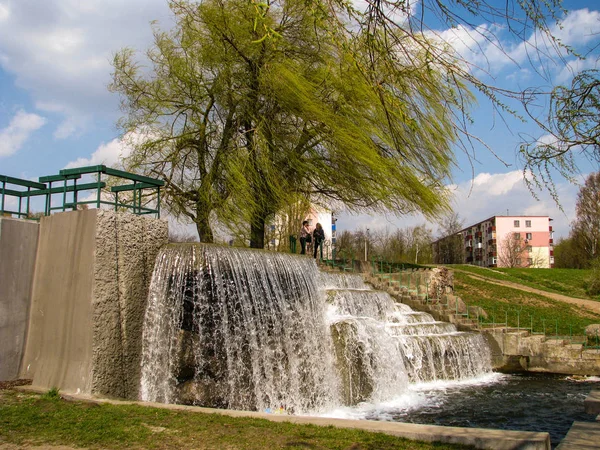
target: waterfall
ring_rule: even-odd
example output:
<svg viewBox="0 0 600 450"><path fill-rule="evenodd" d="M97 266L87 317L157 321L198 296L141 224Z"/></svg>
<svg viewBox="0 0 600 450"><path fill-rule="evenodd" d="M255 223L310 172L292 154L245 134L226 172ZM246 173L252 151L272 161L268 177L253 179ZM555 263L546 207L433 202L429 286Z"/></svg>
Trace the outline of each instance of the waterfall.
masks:
<svg viewBox="0 0 600 450"><path fill-rule="evenodd" d="M165 247L160 253L151 284L144 327L143 342L141 398L148 401L180 402L235 409L262 410L282 408L289 412L300 413L327 408L339 402L329 326L325 322L325 307L319 296L317 270L314 260L278 253L204 245L174 245Z"/></svg>
<svg viewBox="0 0 600 450"><path fill-rule="evenodd" d="M453 325L435 321L429 314L416 312L405 305L396 303L387 293L372 291L363 281L360 275L321 273L312 258L287 254L198 244L180 244L166 246L159 253L152 278L144 322L140 396L142 400L250 410L284 410L289 413L308 414L330 409L342 404L351 405L364 401L379 402L401 394L411 382L441 379L464 379L490 371L489 351L481 335L470 333L459 333Z"/></svg>

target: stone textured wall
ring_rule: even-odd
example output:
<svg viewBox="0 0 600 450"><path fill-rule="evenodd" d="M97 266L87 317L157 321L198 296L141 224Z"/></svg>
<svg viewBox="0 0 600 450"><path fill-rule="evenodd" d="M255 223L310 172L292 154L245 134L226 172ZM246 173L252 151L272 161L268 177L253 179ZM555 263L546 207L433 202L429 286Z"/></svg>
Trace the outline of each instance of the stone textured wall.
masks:
<svg viewBox="0 0 600 450"><path fill-rule="evenodd" d="M94 347L93 364L94 370L92 392L102 394L108 394L126 398L137 399L139 387L143 321L151 275L159 248L167 242L168 234L166 222L141 216L126 214L118 214L111 211L99 211L96 239L96 260L94 278Z"/></svg>
<svg viewBox="0 0 600 450"><path fill-rule="evenodd" d="M29 314L29 309L38 238L39 225L37 222L5 217L0 217L0 381L11 380L18 378L19 367L23 354Z"/></svg>
<svg viewBox="0 0 600 450"><path fill-rule="evenodd" d="M493 368L502 371L524 371L554 373L577 375L600 375L600 350L586 349L580 344L570 344L567 340L559 339L549 339L541 335L529 335L528 331L514 332L507 332L499 329L483 332L492 350Z"/></svg>
<svg viewBox="0 0 600 450"><path fill-rule="evenodd" d="M33 286L32 309L26 350L21 372L22 377L32 378L35 386L48 388L57 387L67 392L94 393L137 399L140 369L142 328L148 288L156 255L160 247L168 241L167 221L104 210L88 210L61 213L42 218L40 226L40 239Z"/></svg>

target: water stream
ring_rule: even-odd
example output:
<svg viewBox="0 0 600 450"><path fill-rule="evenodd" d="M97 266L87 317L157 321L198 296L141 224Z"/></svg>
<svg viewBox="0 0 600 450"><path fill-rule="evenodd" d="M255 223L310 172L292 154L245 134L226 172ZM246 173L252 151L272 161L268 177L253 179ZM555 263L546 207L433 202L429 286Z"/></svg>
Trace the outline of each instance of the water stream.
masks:
<svg viewBox="0 0 600 450"><path fill-rule="evenodd" d="M195 244L167 246L159 253L150 288L143 335L142 378L140 393L142 400L261 411L279 411L295 414L320 414L340 408L366 403L377 404L408 393L412 384L444 380L466 380L490 373L490 355L482 337L477 334L457 332L453 325L437 322L430 315L413 311L405 305L395 303L388 294L369 290L360 276L320 273L312 259L287 254Z"/></svg>

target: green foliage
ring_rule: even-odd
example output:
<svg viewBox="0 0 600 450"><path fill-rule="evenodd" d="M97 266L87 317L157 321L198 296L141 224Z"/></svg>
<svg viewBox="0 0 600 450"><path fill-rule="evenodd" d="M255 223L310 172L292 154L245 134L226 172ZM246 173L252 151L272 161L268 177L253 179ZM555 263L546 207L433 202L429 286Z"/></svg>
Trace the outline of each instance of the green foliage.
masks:
<svg viewBox="0 0 600 450"><path fill-rule="evenodd" d="M584 286L586 292L589 296L594 297L600 296L600 259L597 258L592 261L591 266L590 274L585 281Z"/></svg>
<svg viewBox="0 0 600 450"><path fill-rule="evenodd" d="M59 393L59 389L55 387L52 387L45 395L44 393L44 398L46 398L52 400L57 400L61 398L60 394Z"/></svg>
<svg viewBox="0 0 600 450"><path fill-rule="evenodd" d="M134 137L133 152L126 162L126 167L166 179L165 194L168 208L175 214L195 221L202 241L212 241L212 221L217 220L236 232L249 229L251 246L263 247L266 219L299 200L345 205L351 211L392 211L397 214L418 211L430 217L446 209L448 198L443 186L448 179L453 158L452 146L457 140L456 114L465 113L472 99L463 82L453 77L452 56L439 49L448 63L441 68L429 63L431 49L425 40L401 56L396 52L408 31L402 29L388 30L385 36L376 31L346 28L346 8L329 8L325 1L280 0L266 5L240 0L209 0L199 3L175 0L170 3L178 26L170 33L155 30L155 46L148 53L152 70L142 71L131 50L125 49L115 56L112 90L120 94L125 117L119 122L124 133ZM352 20L359 21L363 14L352 10ZM388 38L399 44L380 45Z"/></svg>
<svg viewBox="0 0 600 450"><path fill-rule="evenodd" d="M43 396L29 395L8 391L0 391L0 442L19 445L65 445L93 449L152 448L156 449L179 448L217 448L240 449L291 448L324 448L341 450L351 448L372 449L412 449L416 450L437 449L455 449L468 448L459 445L417 442L378 433L370 433L358 430L275 422L259 419L232 417L223 415L171 410L133 405L116 406L107 404L51 400Z"/></svg>
<svg viewBox="0 0 600 450"><path fill-rule="evenodd" d="M555 267L556 268L580 269L587 268L588 264L587 260L581 257L581 251L579 243L576 237L571 237L567 238L561 238L554 247Z"/></svg>

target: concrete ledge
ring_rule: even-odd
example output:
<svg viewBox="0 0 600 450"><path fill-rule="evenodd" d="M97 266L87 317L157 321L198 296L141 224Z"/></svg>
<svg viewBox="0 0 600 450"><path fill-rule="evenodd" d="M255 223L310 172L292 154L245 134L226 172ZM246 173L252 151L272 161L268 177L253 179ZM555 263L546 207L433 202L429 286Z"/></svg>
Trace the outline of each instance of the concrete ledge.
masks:
<svg viewBox="0 0 600 450"><path fill-rule="evenodd" d="M337 419L308 416L277 415L257 412L215 409L192 406L132 401L124 401L80 395L60 394L63 398L72 400L119 405L135 405L206 414L219 414L234 417L244 417L264 419L274 422L289 422L297 424L310 424L320 426L331 426L364 430L365 431L383 433L413 440L470 445L479 449L510 450L550 450L550 435L545 432L532 432L453 427L377 421ZM45 393L48 389L40 389L33 386L23 386L16 389Z"/></svg>
<svg viewBox="0 0 600 450"><path fill-rule="evenodd" d="M557 450L583 449L598 449L598 442L600 442L600 425L595 422L574 422L571 428L564 439L561 442L557 448Z"/></svg>
<svg viewBox="0 0 600 450"><path fill-rule="evenodd" d="M592 390L588 395L584 401L585 413L590 414L596 415L600 414L600 390Z"/></svg>

